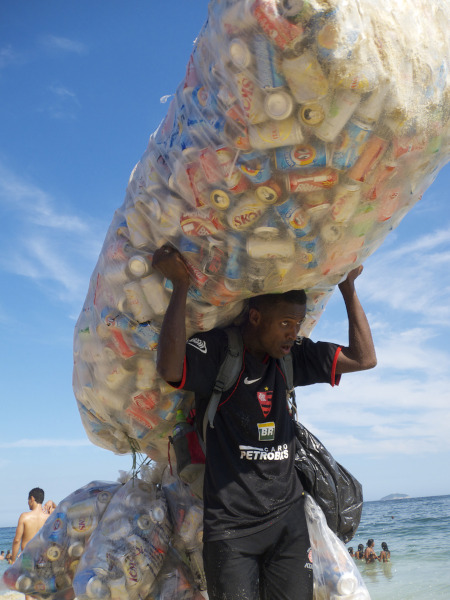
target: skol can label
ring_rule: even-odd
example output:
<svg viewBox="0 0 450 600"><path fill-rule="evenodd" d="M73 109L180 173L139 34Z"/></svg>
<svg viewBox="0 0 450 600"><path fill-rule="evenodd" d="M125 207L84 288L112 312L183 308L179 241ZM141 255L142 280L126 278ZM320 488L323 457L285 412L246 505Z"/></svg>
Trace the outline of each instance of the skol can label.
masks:
<svg viewBox="0 0 450 600"><path fill-rule="evenodd" d="M292 146L277 148L275 151L275 164L277 169L282 170L291 170L300 169L304 167L315 167L326 166L327 158L326 146L322 141L314 145L302 144Z"/></svg>
<svg viewBox="0 0 450 600"><path fill-rule="evenodd" d="M264 109L264 104L262 92L253 80L245 73L237 73L235 76L238 94L244 114L250 123L255 124L263 122L267 119Z"/></svg>
<svg viewBox="0 0 450 600"><path fill-rule="evenodd" d="M227 220L230 227L236 231L241 231L250 228L261 216L266 208L264 204L259 201L255 196L246 196L235 206L227 213Z"/></svg>

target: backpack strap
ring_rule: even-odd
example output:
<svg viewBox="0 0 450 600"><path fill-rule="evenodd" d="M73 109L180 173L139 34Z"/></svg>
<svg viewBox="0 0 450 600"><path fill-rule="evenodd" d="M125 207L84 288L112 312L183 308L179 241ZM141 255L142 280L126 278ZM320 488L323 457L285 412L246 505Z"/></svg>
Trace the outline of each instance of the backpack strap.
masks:
<svg viewBox="0 0 450 600"><path fill-rule="evenodd" d="M292 354L290 353L280 360L280 365L284 375L286 383L286 398L290 414L296 421L297 409L295 394L295 390L293 380L293 371Z"/></svg>
<svg viewBox="0 0 450 600"><path fill-rule="evenodd" d="M216 414L222 393L233 385L236 381L239 375L242 366L243 352L243 342L241 333L238 327L232 326L224 329L227 335L228 339L227 353L219 369L211 397L204 415L202 434L204 443L206 439L206 429L209 422L211 428L214 428L213 421Z"/></svg>

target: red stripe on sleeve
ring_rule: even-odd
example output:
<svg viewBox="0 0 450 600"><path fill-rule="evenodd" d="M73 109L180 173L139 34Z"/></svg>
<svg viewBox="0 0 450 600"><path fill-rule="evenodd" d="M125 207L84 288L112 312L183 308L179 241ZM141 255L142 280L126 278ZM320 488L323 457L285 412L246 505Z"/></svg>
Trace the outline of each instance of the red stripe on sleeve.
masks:
<svg viewBox="0 0 450 600"><path fill-rule="evenodd" d="M339 385L340 380L341 378L341 374L336 375L336 368L338 357L341 351L341 347L338 347L335 354L332 365L331 378L331 386Z"/></svg>
<svg viewBox="0 0 450 600"><path fill-rule="evenodd" d="M166 382L170 385L176 389L183 389L186 379L186 373L187 369L186 362L186 356L184 357L183 368L183 372L181 381L179 383L175 382Z"/></svg>

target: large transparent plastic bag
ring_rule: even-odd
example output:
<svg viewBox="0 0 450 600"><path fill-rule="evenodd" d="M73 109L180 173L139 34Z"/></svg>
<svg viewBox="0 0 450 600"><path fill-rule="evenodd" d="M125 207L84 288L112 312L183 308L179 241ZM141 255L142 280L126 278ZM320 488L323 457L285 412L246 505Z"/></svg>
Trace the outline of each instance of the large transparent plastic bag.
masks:
<svg viewBox="0 0 450 600"><path fill-rule="evenodd" d="M180 250L191 272L187 317L188 334L231 323L241 312L244 300L256 294L306 287L309 307L301 335L310 335L338 281L374 252L431 184L450 155L449 98L449 59L450 1L355 0L211 0L207 20L194 45L185 76L169 104L166 117L150 139L148 147L130 177L123 205L116 211L104 243L74 335L74 389L83 423L92 442L120 454L138 448L160 463L167 460L167 441L177 409L188 410L193 398L168 386L156 375L155 358L161 323L171 292L171 283L152 270L152 252L166 242Z"/></svg>
<svg viewBox="0 0 450 600"><path fill-rule="evenodd" d="M370 600L370 596L359 571L354 561L350 556L345 545L331 530L328 526L323 512L311 496L307 495L305 501L305 511L311 547L311 560L313 568L314 590L314 600Z"/></svg>
<svg viewBox="0 0 450 600"><path fill-rule="evenodd" d="M139 478L132 478L115 495L90 541L80 561L73 583L76 596L80 600L101 600L106 598L114 600L134 600L147 597L154 584L166 556L172 533L172 527L164 494L158 485L147 482Z"/></svg>
<svg viewBox="0 0 450 600"><path fill-rule="evenodd" d="M3 580L9 588L37 598L52 598L56 600L71 600L75 596L72 586L73 579L86 546L91 536L96 529L113 495L121 488L121 484L101 481L94 481L77 490L64 499L55 509L37 534L26 546L13 565L5 572Z"/></svg>

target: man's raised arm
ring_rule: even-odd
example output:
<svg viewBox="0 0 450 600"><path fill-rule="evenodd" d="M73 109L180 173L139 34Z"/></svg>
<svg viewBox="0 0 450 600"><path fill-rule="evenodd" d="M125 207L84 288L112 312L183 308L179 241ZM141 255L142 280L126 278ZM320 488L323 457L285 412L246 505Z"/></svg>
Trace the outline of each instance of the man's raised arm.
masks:
<svg viewBox="0 0 450 600"><path fill-rule="evenodd" d="M369 369L375 367L377 363L376 353L369 324L367 318L357 295L355 287L355 280L361 273L364 267L360 266L352 270L344 281L338 285L345 303L348 317L349 327L349 343L347 347L343 347L338 357L336 365L336 374L339 374Z"/></svg>
<svg viewBox="0 0 450 600"><path fill-rule="evenodd" d="M178 382L182 379L185 354L186 338L186 328L185 323L187 294L189 286L189 271L179 252L173 247L166 245L155 251L153 259L153 267L173 283L173 290L168 307L163 320L159 340L157 354L157 370L159 374L165 381Z"/></svg>

